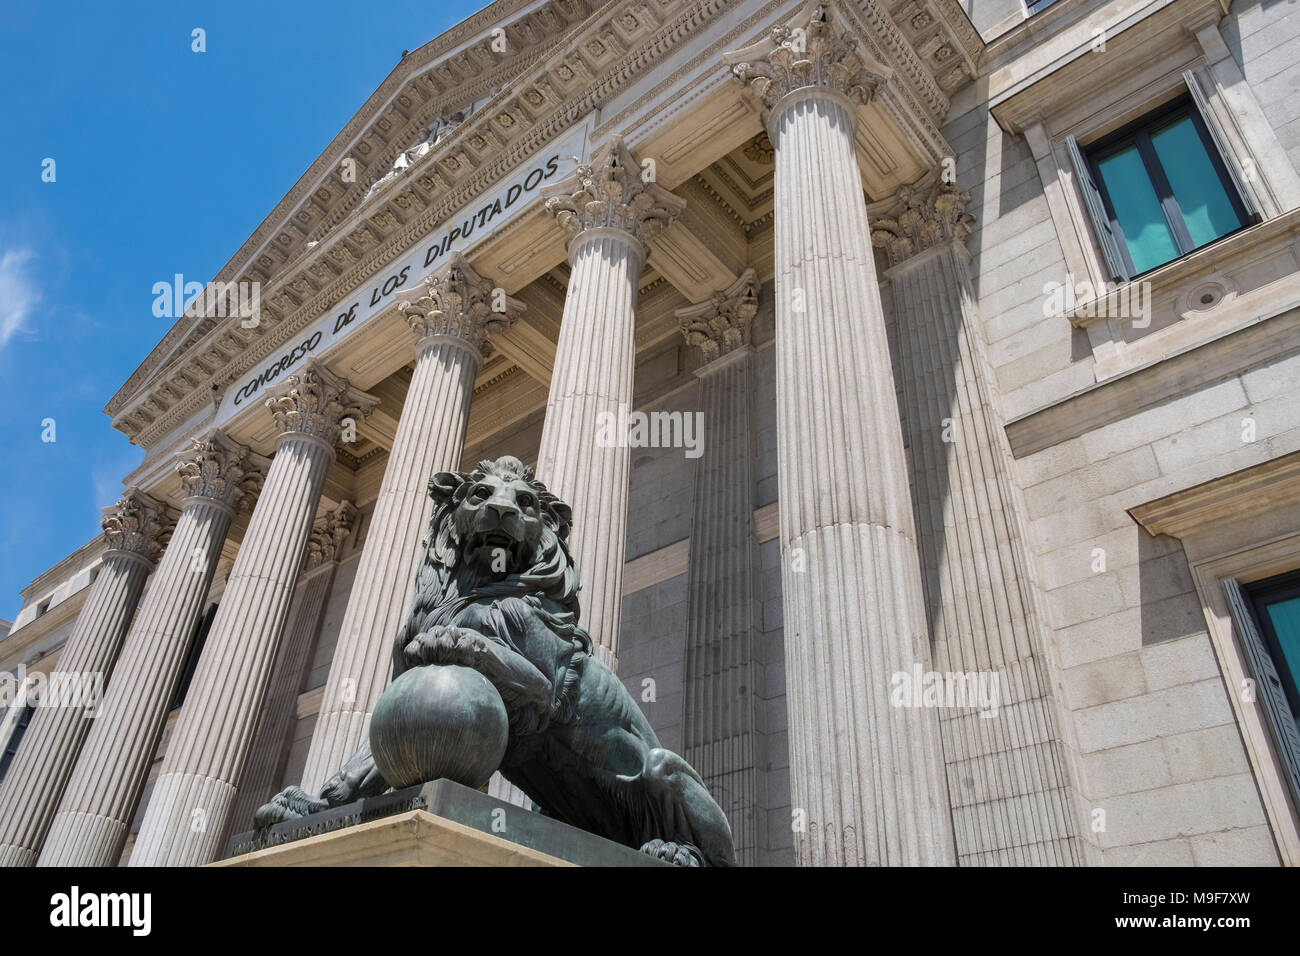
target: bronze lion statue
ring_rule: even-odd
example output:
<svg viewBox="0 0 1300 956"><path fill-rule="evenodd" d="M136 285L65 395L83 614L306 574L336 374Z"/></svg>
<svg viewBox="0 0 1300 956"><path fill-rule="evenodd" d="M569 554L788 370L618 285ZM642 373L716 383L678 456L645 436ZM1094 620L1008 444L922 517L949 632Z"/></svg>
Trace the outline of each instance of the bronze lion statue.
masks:
<svg viewBox="0 0 1300 956"><path fill-rule="evenodd" d="M483 674L500 694L508 716L508 743L499 771L546 815L682 866L734 866L735 856L729 823L693 768L683 758L661 747L654 731L618 677L594 655L591 637L579 626L579 576L566 547L572 512L516 458L508 456L482 463L471 473L437 473L428 485L435 507L409 613L393 644L393 677L427 664L462 665ZM259 828L388 791L367 744L312 797L298 787L289 787L256 813Z"/></svg>

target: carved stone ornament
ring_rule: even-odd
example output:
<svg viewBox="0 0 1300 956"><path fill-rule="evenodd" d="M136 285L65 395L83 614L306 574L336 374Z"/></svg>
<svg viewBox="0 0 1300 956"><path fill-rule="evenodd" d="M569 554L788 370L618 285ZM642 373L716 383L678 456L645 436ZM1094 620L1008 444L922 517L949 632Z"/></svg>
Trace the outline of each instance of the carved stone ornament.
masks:
<svg viewBox="0 0 1300 956"><path fill-rule="evenodd" d="M448 336L462 340L476 353L485 354L487 336L503 331L515 322L526 307L522 302L507 296L490 281L480 276L460 254L453 252L445 263L424 279L424 294L412 299L398 300L397 307L412 328L422 339L434 335Z"/></svg>
<svg viewBox="0 0 1300 956"><path fill-rule="evenodd" d="M685 208L686 202L652 181L645 181L642 168L623 144L621 137L615 136L586 163L580 164L564 179L544 189L545 207L573 238L590 229L611 228L629 232L643 243L648 242L669 226Z"/></svg>
<svg viewBox="0 0 1300 956"><path fill-rule="evenodd" d="M965 211L971 197L955 184L945 182L936 170L916 183L901 187L892 199L875 205L869 212L873 245L886 251L891 266L896 265L944 241L964 242L971 232L975 217Z"/></svg>
<svg viewBox="0 0 1300 956"><path fill-rule="evenodd" d="M173 523L163 503L135 488L128 488L114 506L102 510L101 526L110 549L131 552L152 563L156 561L172 530Z"/></svg>
<svg viewBox="0 0 1300 956"><path fill-rule="evenodd" d="M324 442L333 449L341 437L342 419L362 420L380 403L378 398L353 388L348 381L333 374L315 359L309 359L301 369L287 376L284 381L267 390L265 403L272 415L279 432L307 435Z"/></svg>
<svg viewBox="0 0 1300 956"><path fill-rule="evenodd" d="M759 133L744 145L742 152L750 160L761 165L770 166L774 164L774 147L766 131Z"/></svg>
<svg viewBox="0 0 1300 956"><path fill-rule="evenodd" d="M808 87L828 88L858 104L866 104L892 75L892 70L861 49L861 41L846 27L846 20L835 1L809 4L789 22L772 28L766 37L742 49L724 54L723 60L741 82L761 112L764 124L768 125L772 108L789 94Z"/></svg>
<svg viewBox="0 0 1300 956"><path fill-rule="evenodd" d="M340 548L351 532L354 520L359 512L351 502L345 500L340 503L337 508L315 519L308 541L305 562L305 569L310 570L335 560Z"/></svg>
<svg viewBox="0 0 1300 956"><path fill-rule="evenodd" d="M215 429L191 440L190 448L174 458L176 470L189 496L209 498L232 508L239 508L248 504L260 489L268 463L266 459L231 439L222 431Z"/></svg>
<svg viewBox="0 0 1300 956"><path fill-rule="evenodd" d="M758 307L755 270L749 268L728 289L715 293L708 301L675 311L681 325L681 331L688 344L701 349L706 364L749 343L752 322Z"/></svg>

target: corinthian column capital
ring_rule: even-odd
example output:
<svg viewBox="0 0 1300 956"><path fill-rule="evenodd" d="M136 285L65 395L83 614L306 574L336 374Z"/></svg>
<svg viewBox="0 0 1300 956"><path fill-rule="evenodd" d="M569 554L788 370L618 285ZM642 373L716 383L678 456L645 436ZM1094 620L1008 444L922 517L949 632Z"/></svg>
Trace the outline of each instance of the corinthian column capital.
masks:
<svg viewBox="0 0 1300 956"><path fill-rule="evenodd" d="M515 322L526 307L522 302L508 296L488 279L479 275L459 253L452 253L446 262L424 279L424 293L416 298L398 301L398 308L412 329L419 335L421 344L432 339L449 339L466 346L477 356L483 356L488 336L503 331Z"/></svg>
<svg viewBox="0 0 1300 956"><path fill-rule="evenodd" d="M916 183L901 187L893 197L873 205L868 211L873 245L886 251L891 266L898 265L925 251L946 242L965 243L976 217L966 212L970 195L955 184L946 182L935 171Z"/></svg>
<svg viewBox="0 0 1300 956"><path fill-rule="evenodd" d="M729 287L712 295L710 300L675 311L680 322L680 328L687 344L701 349L706 364L749 344L751 325L758 308L755 270L749 268Z"/></svg>
<svg viewBox="0 0 1300 956"><path fill-rule="evenodd" d="M358 511L351 502L345 500L340 503L337 508L315 519L308 541L304 570L312 570L335 559L339 549L350 533Z"/></svg>
<svg viewBox="0 0 1300 956"><path fill-rule="evenodd" d="M231 439L222 430L214 429L191 440L190 448L175 457L176 470L189 496L206 498L233 510L245 505L260 489L269 462L263 457Z"/></svg>
<svg viewBox="0 0 1300 956"><path fill-rule="evenodd" d="M155 563L172 529L173 524L163 503L135 488L128 488L114 506L102 510L101 527L111 550L131 553L143 559L151 565Z"/></svg>
<svg viewBox="0 0 1300 956"><path fill-rule="evenodd" d="M574 239L592 230L612 230L630 234L641 248L670 225L684 210L686 202L652 181L643 180L641 167L618 136L614 136L585 163L579 165L568 176L544 190L545 207Z"/></svg>
<svg viewBox="0 0 1300 956"><path fill-rule="evenodd" d="M379 403L379 398L353 388L347 380L333 374L324 365L310 358L303 368L287 376L284 381L267 390L265 403L273 416L281 437L296 435L312 438L335 450L341 435L344 419L361 420Z"/></svg>
<svg viewBox="0 0 1300 956"><path fill-rule="evenodd" d="M761 112L764 123L769 126L778 104L793 101L794 95L819 90L846 98L855 104L867 104L892 74L892 70L861 49L861 41L836 0L821 0L805 6L790 22L773 27L763 39L741 49L724 54L723 60L741 82Z"/></svg>

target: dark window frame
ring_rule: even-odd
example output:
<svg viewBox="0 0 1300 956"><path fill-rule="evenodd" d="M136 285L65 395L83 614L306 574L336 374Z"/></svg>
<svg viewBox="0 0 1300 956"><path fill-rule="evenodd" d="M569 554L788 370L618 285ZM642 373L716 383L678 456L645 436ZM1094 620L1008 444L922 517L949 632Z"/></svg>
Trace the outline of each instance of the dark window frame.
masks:
<svg viewBox="0 0 1300 956"><path fill-rule="evenodd" d="M26 703L21 714L20 714L0 756L0 782L4 779L22 742L36 709L36 703Z"/></svg>
<svg viewBox="0 0 1300 956"><path fill-rule="evenodd" d="M1300 597L1300 568L1244 585L1244 589L1250 601L1255 620L1276 668L1286 696L1296 720L1300 722L1300 691L1288 665L1270 616L1265 609L1268 604Z"/></svg>
<svg viewBox="0 0 1300 956"><path fill-rule="evenodd" d="M1113 233L1119 239L1118 248L1131 281L1200 249L1206 248L1252 226L1253 220L1191 94L1184 94L1085 147L1083 151ZM1151 133L1183 118L1190 120L1238 220L1238 226L1213 240L1200 246L1194 245L1166 174L1156 154L1150 137ZM1175 257L1140 273L1135 267L1123 229L1118 219L1100 168L1099 162L1133 146L1137 147L1139 157L1156 195L1178 253Z"/></svg>

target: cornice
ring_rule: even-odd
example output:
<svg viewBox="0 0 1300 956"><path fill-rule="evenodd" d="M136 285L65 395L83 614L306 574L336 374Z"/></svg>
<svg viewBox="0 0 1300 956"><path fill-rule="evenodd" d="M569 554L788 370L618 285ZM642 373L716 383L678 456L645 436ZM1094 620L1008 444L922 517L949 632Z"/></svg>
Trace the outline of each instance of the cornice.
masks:
<svg viewBox="0 0 1300 956"><path fill-rule="evenodd" d="M220 387L288 342L303 326L319 317L345 294L409 248L438 223L496 182L522 159L571 128L663 54L688 37L703 17L711 16L726 5L725 0L698 0L672 19L654 18L647 3L634 8L656 24L632 51L619 56L613 50L619 32L610 24L628 13L606 10L565 39L563 55L548 60L529 80L505 91L465 121L448 140L454 144L431 152L401 178L416 186L446 170L445 158L468 139L489 130L503 148L485 153L488 157L436 200L421 199L425 208L379 242L373 242L353 266L318 285L303 277L314 265L308 264L297 274L270 283L270 291L263 294L264 312L274 313L258 328L255 342L241 337L237 318L209 332L204 341L189 349L194 365L207 357L209 369L190 372L186 381L199 380L170 407L143 410L148 421L134 420L134 412L154 400L152 390L113 422L138 444L149 446L178 426ZM598 41L609 70L599 75L586 64L593 41ZM519 103L531 92L539 92L552 107L549 113L527 109ZM502 113L510 112L514 139L503 133ZM654 0L659 7L680 7L680 0ZM212 348L219 348L218 360L212 360Z"/></svg>
<svg viewBox="0 0 1300 956"><path fill-rule="evenodd" d="M1270 513L1294 504L1300 494L1300 452L1293 452L1172 493L1129 509L1129 515L1152 535L1167 534L1180 539L1199 530L1227 520L1240 521L1250 516Z"/></svg>

